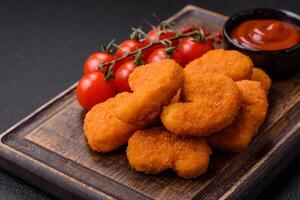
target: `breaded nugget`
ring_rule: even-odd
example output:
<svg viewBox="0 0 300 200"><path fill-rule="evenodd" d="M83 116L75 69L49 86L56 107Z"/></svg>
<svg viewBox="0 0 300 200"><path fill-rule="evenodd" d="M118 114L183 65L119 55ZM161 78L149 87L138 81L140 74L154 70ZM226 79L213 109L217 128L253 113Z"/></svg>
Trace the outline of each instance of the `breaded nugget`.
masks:
<svg viewBox="0 0 300 200"><path fill-rule="evenodd" d="M237 83L242 95L242 105L238 115L234 122L232 124L221 131L213 134L207 138L209 143L213 148L228 152L238 152L244 150L248 145L264 120L266 116L267 112L268 104L267 100L266 95L260 83L255 81L244 80Z"/></svg>
<svg viewBox="0 0 300 200"><path fill-rule="evenodd" d="M198 73L193 75L185 75L185 78L182 93L183 102L175 103L165 107L161 115L161 119L165 127L171 132L178 135L207 136L214 132L218 131L229 125L233 121L237 114L241 105L240 92L234 81L228 77L222 74L205 73L201 74Z"/></svg>
<svg viewBox="0 0 300 200"><path fill-rule="evenodd" d="M132 73L129 78L129 82L130 86L133 91L127 100L118 106L116 110L116 114L119 119L127 123L140 124L144 125L150 123L157 118L160 114L163 106L169 104L172 98L176 95L177 91L181 88L183 81L183 70L175 61L171 60L164 60L162 61L153 63L138 67Z"/></svg>
<svg viewBox="0 0 300 200"><path fill-rule="evenodd" d="M221 73L228 76L235 81L243 80L246 79L250 79L252 73L253 63L249 57L239 52L234 50L229 50L218 49L214 50L211 50L201 57L191 62L186 66L185 71L186 73L191 74L208 72L217 73Z"/></svg>
<svg viewBox="0 0 300 200"><path fill-rule="evenodd" d="M270 89L271 83L272 82L271 79L266 72L265 73L262 69L258 68L253 68L253 72L251 78L251 80L261 82L262 86L264 89L266 93L267 95L269 90Z"/></svg>
<svg viewBox="0 0 300 200"><path fill-rule="evenodd" d="M96 151L101 152L109 152L116 149L125 144L126 144L129 138L134 132L140 128L139 126L125 123L118 119L115 115L114 110L116 106L125 102L129 95L129 93L121 93L116 96L94 106L85 116L83 129L86 137L91 148Z"/></svg>
<svg viewBox="0 0 300 200"><path fill-rule="evenodd" d="M152 129L135 132L129 140L127 150L127 155L130 165L138 171L148 174L156 174L167 169L173 169L180 176L186 178L192 178L200 175L206 172L209 162L209 157L211 153L211 149L203 138L185 138L179 137L169 132L163 128L154 128Z"/></svg>

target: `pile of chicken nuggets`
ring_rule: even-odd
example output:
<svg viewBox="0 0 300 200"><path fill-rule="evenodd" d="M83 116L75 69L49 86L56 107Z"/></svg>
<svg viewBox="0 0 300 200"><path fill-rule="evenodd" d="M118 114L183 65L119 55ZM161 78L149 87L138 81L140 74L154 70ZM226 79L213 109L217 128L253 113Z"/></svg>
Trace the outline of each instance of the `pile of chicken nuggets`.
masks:
<svg viewBox="0 0 300 200"><path fill-rule="evenodd" d="M183 68L172 60L165 60L136 68L128 79L132 92L123 92L108 100L93 107L86 115L84 122L84 133L91 148L96 151L104 153L110 152L128 143L126 152L129 163L135 170L149 174L156 174L168 169L174 170L179 177L190 178L196 177L205 173L209 164L209 160L212 150L234 153L244 150L253 139L266 116L268 108L267 94L271 84L271 80L265 72L258 68L254 68L251 59L238 51L218 49L208 52L200 58L196 59Z"/></svg>

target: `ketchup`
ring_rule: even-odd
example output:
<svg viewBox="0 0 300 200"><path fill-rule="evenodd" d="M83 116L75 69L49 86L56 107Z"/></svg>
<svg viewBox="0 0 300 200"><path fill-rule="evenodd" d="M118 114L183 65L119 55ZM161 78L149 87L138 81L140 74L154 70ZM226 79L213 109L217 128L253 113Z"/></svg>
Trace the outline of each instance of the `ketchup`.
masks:
<svg viewBox="0 0 300 200"><path fill-rule="evenodd" d="M268 19L264 19L262 20L252 20L246 21L242 23L233 30L231 34L231 38L236 42L245 47L252 49L265 50L267 51L284 49L292 47L300 43L300 34L299 27L295 25L288 22L278 20Z"/></svg>

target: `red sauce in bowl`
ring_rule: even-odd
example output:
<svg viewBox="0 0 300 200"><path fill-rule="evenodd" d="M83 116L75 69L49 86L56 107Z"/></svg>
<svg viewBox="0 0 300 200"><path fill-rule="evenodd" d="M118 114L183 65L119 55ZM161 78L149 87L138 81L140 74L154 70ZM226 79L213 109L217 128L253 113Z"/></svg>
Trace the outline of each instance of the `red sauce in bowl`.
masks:
<svg viewBox="0 0 300 200"><path fill-rule="evenodd" d="M259 20L252 20L246 21L242 23L233 30L231 34L231 38L236 42L245 47L252 49L264 50L268 51L286 49L294 46L300 43L300 31L299 27L291 23L279 20L267 19Z"/></svg>

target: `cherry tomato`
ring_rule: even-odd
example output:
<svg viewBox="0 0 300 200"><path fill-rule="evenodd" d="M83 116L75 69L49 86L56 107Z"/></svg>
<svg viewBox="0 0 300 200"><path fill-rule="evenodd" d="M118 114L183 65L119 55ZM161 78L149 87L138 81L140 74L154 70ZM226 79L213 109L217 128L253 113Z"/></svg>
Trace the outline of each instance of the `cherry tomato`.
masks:
<svg viewBox="0 0 300 200"><path fill-rule="evenodd" d="M129 40L126 40L119 45L119 47L116 52L116 58L118 58L124 56L126 53L127 52L129 53L135 51L140 48L142 47L143 43L140 42L136 40L132 39L127 39Z"/></svg>
<svg viewBox="0 0 300 200"><path fill-rule="evenodd" d="M111 97L115 96L115 91L113 87L105 80L105 76L102 72L96 71L97 72L92 72L85 75L81 78L77 86L76 93L77 95L77 99L81 106L88 110L92 108L95 105L106 100Z"/></svg>
<svg viewBox="0 0 300 200"><path fill-rule="evenodd" d="M166 49L164 48L160 48L155 50L149 55L149 57L147 59L147 63L151 63L156 62L163 60L167 58Z"/></svg>
<svg viewBox="0 0 300 200"><path fill-rule="evenodd" d="M167 52L166 48L161 48L157 49L150 54L147 60L147 63L151 63L160 61L168 58ZM170 56L170 60L171 59L175 60L178 64L182 66L182 59L180 55L181 54L176 53L176 51Z"/></svg>
<svg viewBox="0 0 300 200"><path fill-rule="evenodd" d="M155 42L157 41L167 39L176 36L176 34L175 32L171 30L167 30L159 35L160 30L158 29L153 29L147 34L145 42L148 44L151 42ZM159 48L161 48L165 46L162 44L158 44L144 51L143 54L146 57L144 58L148 58L151 53L155 50ZM174 46L178 44L179 40L173 40L172 42L172 46Z"/></svg>
<svg viewBox="0 0 300 200"><path fill-rule="evenodd" d="M110 79L106 81L108 82L108 84L113 88L115 89L115 80L114 79Z"/></svg>
<svg viewBox="0 0 300 200"><path fill-rule="evenodd" d="M131 53L129 52L133 52L137 50L147 44L145 43L140 42L137 40L133 39L129 39L127 40L126 40L120 44L118 49L117 49L115 57L118 58L122 57L127 54L126 53L126 52ZM133 56L129 56L129 57L120 62L116 63L113 69L113 72L116 73L116 72L120 66L124 63L128 61L133 60Z"/></svg>
<svg viewBox="0 0 300 200"><path fill-rule="evenodd" d="M167 30L162 33L159 35L160 30L158 29L153 29L147 34L146 39L150 41L156 41L170 38L176 36L176 33L175 32L171 30ZM175 43L174 46L176 43L176 41L173 42ZM177 42L178 44L178 41Z"/></svg>
<svg viewBox="0 0 300 200"><path fill-rule="evenodd" d="M131 91L131 89L129 85L128 80L129 76L137 66L135 62L133 60L125 62L121 65L115 74L115 80L114 85L115 83L115 88L120 92L127 91Z"/></svg>
<svg viewBox="0 0 300 200"><path fill-rule="evenodd" d="M174 53L179 54L182 59L182 66L184 66L188 64L191 61L202 56L204 54L210 50L214 49L214 47L211 41L207 40L201 41L201 42L191 37L187 37L189 38L184 38L182 39Z"/></svg>
<svg viewBox="0 0 300 200"><path fill-rule="evenodd" d="M108 53L104 52L98 52L94 53L88 57L84 64L84 74L87 74L92 72L97 71L97 67L99 67L101 63L110 62L114 59L114 57ZM107 69L107 67L105 67L101 70L105 73Z"/></svg>

